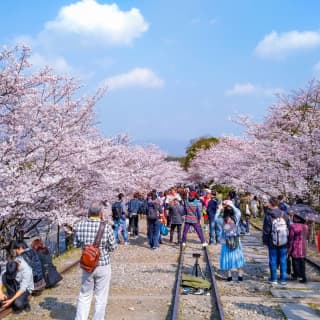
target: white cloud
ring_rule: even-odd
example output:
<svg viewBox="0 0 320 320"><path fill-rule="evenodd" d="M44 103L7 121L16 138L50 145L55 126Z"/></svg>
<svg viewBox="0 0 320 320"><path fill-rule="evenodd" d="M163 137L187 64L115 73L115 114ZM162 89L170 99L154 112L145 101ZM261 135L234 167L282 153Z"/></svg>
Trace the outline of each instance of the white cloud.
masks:
<svg viewBox="0 0 320 320"><path fill-rule="evenodd" d="M75 35L83 38L85 42L113 45L127 45L131 44L133 40L148 30L148 24L138 9L134 8L128 11L121 11L116 4L100 4L93 0L84 0L65 6L61 8L58 15L55 20L46 23L44 33L55 33L63 35Z"/></svg>
<svg viewBox="0 0 320 320"><path fill-rule="evenodd" d="M61 56L53 56L43 55L38 52L32 52L32 55L30 57L31 68L37 71L42 68L47 67L53 69L54 73L71 77L75 77L79 79L88 81L94 77L94 73L85 69L77 68L69 64L65 58Z"/></svg>
<svg viewBox="0 0 320 320"><path fill-rule="evenodd" d="M266 35L262 41L260 41L255 49L255 52L259 57L266 58L276 59L285 57L291 52L306 49L310 49L316 47L320 45L320 32L310 31L301 32L297 31L293 31L281 33L277 33L276 31L272 31L270 34Z"/></svg>
<svg viewBox="0 0 320 320"><path fill-rule="evenodd" d="M108 86L109 90L116 90L131 87L159 88L164 86L164 81L155 74L152 70L145 68L136 68L126 73L117 75L109 78L104 81L104 84Z"/></svg>
<svg viewBox="0 0 320 320"><path fill-rule="evenodd" d="M67 74L69 75L74 73L73 69L67 62L63 57L48 58L38 53L33 53L30 58L30 61L33 66L33 68L42 68L46 66L48 66L53 69L57 72L63 74Z"/></svg>
<svg viewBox="0 0 320 320"><path fill-rule="evenodd" d="M262 96L273 96L279 93L285 92L284 91L284 90L280 88L271 88L254 85L248 82L249 83L245 83L239 84L240 83L235 84L232 88L225 91L225 95L230 96L247 96L251 95Z"/></svg>

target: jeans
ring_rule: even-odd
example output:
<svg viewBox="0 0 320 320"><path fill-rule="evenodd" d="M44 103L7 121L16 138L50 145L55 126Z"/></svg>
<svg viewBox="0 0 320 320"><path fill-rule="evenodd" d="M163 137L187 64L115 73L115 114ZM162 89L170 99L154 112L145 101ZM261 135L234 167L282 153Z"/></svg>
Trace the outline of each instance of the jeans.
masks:
<svg viewBox="0 0 320 320"><path fill-rule="evenodd" d="M245 218L246 219L241 218L240 221L240 228L241 232L245 233L249 233L249 219Z"/></svg>
<svg viewBox="0 0 320 320"><path fill-rule="evenodd" d="M270 246L269 249L269 260L270 276L270 280L273 281L277 281L277 261L279 261L280 265L280 281L286 281L287 271L287 246L279 247Z"/></svg>
<svg viewBox="0 0 320 320"><path fill-rule="evenodd" d="M160 233L160 222L158 219L152 220L149 219L148 222L148 232L149 244L151 248L155 248L159 247Z"/></svg>
<svg viewBox="0 0 320 320"><path fill-rule="evenodd" d="M82 280L80 292L78 299L77 309L76 316L75 320L87 320L89 315L90 307L92 298L94 293L95 301L95 308L93 320L101 320L105 319L105 311L107 303L109 291L111 276L111 264L104 266L98 266L91 274L83 270L82 273Z"/></svg>
<svg viewBox="0 0 320 320"><path fill-rule="evenodd" d="M119 243L120 242L119 235L120 228L121 226L121 231L123 238L124 241L126 242L130 241L128 239L128 234L126 226L126 221L122 219L121 219L114 221L114 234L116 241L117 242Z"/></svg>
<svg viewBox="0 0 320 320"><path fill-rule="evenodd" d="M209 242L210 244L214 242L214 237L217 244L218 243L220 242L221 231L221 227L218 221L215 221L215 220L214 216L211 220L209 217Z"/></svg>

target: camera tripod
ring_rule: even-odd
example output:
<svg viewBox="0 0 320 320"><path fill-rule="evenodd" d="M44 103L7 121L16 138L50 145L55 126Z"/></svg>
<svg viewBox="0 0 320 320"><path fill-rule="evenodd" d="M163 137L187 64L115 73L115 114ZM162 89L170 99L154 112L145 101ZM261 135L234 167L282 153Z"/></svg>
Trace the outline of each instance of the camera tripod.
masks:
<svg viewBox="0 0 320 320"><path fill-rule="evenodd" d="M192 275L197 277L201 277L200 276L205 279L205 277L200 266L199 261L198 261L201 255L200 253L193 253L192 256L196 259L195 262L195 263L192 270Z"/></svg>

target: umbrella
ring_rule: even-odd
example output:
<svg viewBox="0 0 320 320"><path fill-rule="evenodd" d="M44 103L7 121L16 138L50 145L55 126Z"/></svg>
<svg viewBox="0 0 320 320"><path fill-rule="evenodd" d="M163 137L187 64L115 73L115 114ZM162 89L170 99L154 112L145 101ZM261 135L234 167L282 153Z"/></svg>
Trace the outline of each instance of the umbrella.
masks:
<svg viewBox="0 0 320 320"><path fill-rule="evenodd" d="M294 204L296 205L292 205L289 209L289 213L291 211L295 213L295 214L303 219L308 222L308 221L313 222L320 223L320 215L315 209L308 205L302 204Z"/></svg>

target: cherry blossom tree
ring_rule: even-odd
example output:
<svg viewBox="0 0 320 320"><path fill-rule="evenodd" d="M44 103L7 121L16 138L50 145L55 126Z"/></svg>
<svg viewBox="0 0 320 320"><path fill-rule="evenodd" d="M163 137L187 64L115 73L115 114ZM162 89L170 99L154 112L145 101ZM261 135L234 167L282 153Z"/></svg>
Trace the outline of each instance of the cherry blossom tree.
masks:
<svg viewBox="0 0 320 320"><path fill-rule="evenodd" d="M166 155L155 147L131 146L128 136L104 137L96 130L95 123L94 104L104 95L105 89L101 89L93 96L79 96L80 85L75 79L60 76L53 73L51 69L46 68L36 73L31 73L29 63L30 49L26 47L17 47L13 49L3 49L0 56L0 222L2 230L22 219L46 219L61 224L71 224L80 216L87 213L84 209L90 200L99 198L111 200L119 191L129 193L135 190L147 190L151 188L165 188L181 181L185 175L180 166L165 161Z"/></svg>
<svg viewBox="0 0 320 320"><path fill-rule="evenodd" d="M320 136L320 118L319 101L320 83L314 81L305 89L294 92L290 95L279 97L278 103L270 107L269 112L262 123L256 123L249 121L248 117L239 117L236 121L244 126L245 132L244 137L224 137L220 139L218 144L213 146L208 150L200 151L195 159L191 164L189 171L190 176L199 179L213 180L218 183L227 184L239 189L250 191L257 194L275 195L282 194L292 197L296 195L301 195L309 199L312 204L319 205L319 194L320 172L319 168Z"/></svg>

